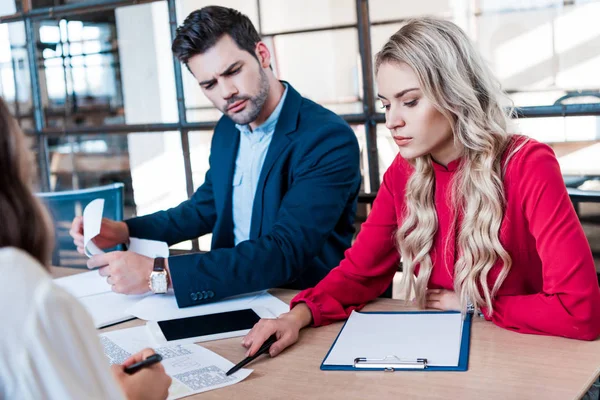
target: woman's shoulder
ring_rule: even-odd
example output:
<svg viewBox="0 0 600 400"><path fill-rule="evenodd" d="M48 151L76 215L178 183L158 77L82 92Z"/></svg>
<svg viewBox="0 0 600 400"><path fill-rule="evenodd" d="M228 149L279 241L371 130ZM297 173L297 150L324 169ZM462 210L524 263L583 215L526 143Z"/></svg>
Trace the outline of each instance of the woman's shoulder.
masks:
<svg viewBox="0 0 600 400"><path fill-rule="evenodd" d="M42 264L26 252L17 248L7 247L0 249L0 295L1 302L10 302L11 306L6 312L21 318L32 313L39 313L43 309L42 313L52 312L54 316L66 308L68 313L70 306L75 300L71 295L53 283L51 276Z"/></svg>
<svg viewBox="0 0 600 400"><path fill-rule="evenodd" d="M41 318L57 318L61 308L56 302L64 303L69 301L63 297L64 293L55 285L46 269L34 258L26 252L20 249L12 247L0 248L0 303L11 307L1 307L0 313L3 323L11 327L10 336L18 340L24 340L23 335L35 334L29 331L28 327L32 318L38 318L41 314ZM58 308L59 312L55 312Z"/></svg>
<svg viewBox="0 0 600 400"><path fill-rule="evenodd" d="M527 136L519 134L515 134L511 137L503 156L505 160L505 164L509 166L513 164L520 165L524 163L528 163L550 158L555 160L556 158L554 151L550 146Z"/></svg>
<svg viewBox="0 0 600 400"><path fill-rule="evenodd" d="M42 264L28 253L18 248L11 247L0 248L0 275L2 277L0 286L8 285L4 289L8 292L13 292L17 289L23 290L27 286L36 286L43 282L52 281L48 272Z"/></svg>
<svg viewBox="0 0 600 400"><path fill-rule="evenodd" d="M516 190L519 192L524 193L529 190L541 187L540 185L550 185L558 187L564 187L564 183L558 160L552 148L548 145L531 138L521 135L514 135L504 155L504 180L505 188L509 191Z"/></svg>

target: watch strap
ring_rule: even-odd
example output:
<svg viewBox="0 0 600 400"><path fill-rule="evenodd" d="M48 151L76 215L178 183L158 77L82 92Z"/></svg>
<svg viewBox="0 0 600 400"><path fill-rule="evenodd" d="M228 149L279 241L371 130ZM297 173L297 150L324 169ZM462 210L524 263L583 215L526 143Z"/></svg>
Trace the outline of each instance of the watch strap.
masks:
<svg viewBox="0 0 600 400"><path fill-rule="evenodd" d="M156 257L154 260L153 271L157 272L161 272L165 271L165 259L162 257Z"/></svg>

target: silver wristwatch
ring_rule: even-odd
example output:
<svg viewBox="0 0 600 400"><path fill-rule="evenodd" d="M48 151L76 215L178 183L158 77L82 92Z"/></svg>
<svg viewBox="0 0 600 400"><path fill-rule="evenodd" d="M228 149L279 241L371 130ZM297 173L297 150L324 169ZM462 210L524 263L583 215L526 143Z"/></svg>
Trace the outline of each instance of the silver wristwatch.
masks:
<svg viewBox="0 0 600 400"><path fill-rule="evenodd" d="M149 286L151 291L156 294L163 294L167 292L167 272L165 268L165 259L161 257L154 258L154 263L153 270L150 275L149 282Z"/></svg>

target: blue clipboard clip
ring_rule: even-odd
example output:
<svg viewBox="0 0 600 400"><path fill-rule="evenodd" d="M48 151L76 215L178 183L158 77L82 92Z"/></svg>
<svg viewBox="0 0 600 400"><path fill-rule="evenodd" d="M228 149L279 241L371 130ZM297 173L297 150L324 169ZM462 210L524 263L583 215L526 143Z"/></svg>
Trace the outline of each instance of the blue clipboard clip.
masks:
<svg viewBox="0 0 600 400"><path fill-rule="evenodd" d="M354 368L366 368L370 369L379 368L392 372L397 369L427 369L427 359L423 358L419 358L415 360L403 360L396 356L387 356L381 359L360 357L354 359Z"/></svg>

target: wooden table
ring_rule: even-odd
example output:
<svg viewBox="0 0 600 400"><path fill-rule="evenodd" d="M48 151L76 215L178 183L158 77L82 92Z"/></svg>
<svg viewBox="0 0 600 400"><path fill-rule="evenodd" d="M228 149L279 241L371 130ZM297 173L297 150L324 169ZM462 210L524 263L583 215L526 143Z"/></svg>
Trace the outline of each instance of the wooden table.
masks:
<svg viewBox="0 0 600 400"><path fill-rule="evenodd" d="M316 329L308 328L301 332L299 343L291 347L275 358L262 357L248 366L255 371L245 380L238 384L190 397L200 399L371 399L413 399L417 398L440 399L577 399L583 395L600 374L600 340L588 342L545 336L519 334L502 329L480 318L475 318L472 325L469 370L465 372L365 372L320 371L319 366L343 324L338 323ZM201 345L235 363L244 358L245 349L240 345L241 337L202 343ZM399 300L379 299L366 306L365 311L408 310ZM296 291L273 289L271 293L286 302L290 301ZM144 321L134 320L100 330L104 332L141 325ZM81 271L64 268L52 268L53 277L65 276Z"/></svg>

